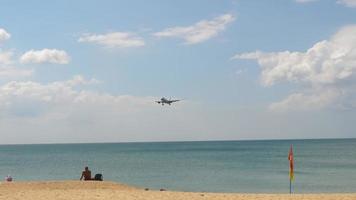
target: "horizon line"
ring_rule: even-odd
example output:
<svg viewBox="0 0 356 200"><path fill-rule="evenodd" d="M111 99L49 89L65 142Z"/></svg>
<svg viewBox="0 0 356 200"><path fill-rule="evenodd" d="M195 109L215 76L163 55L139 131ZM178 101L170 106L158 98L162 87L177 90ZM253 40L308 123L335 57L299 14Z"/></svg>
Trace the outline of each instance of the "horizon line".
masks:
<svg viewBox="0 0 356 200"><path fill-rule="evenodd" d="M267 139L233 139L229 140L225 139L209 140L176 140L156 141L136 141L108 142L102 141L104 142L73 142L63 143L65 142L53 143L50 142L46 143L8 143L0 144L0 146L23 145L63 145L74 144L72 145L79 144L120 144L141 143L177 143L198 142L242 142L263 141L292 141L313 140L339 140L352 139L356 139L356 137L347 137L335 138L331 137L329 138L291 138L289 139L285 138L279 139L275 138Z"/></svg>

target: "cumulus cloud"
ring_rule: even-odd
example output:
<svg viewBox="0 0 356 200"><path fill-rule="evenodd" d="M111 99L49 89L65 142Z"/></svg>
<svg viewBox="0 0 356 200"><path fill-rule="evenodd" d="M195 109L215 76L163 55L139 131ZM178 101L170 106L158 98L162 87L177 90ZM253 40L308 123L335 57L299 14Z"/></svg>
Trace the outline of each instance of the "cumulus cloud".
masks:
<svg viewBox="0 0 356 200"><path fill-rule="evenodd" d="M272 104L271 108L278 110L277 108L297 108L299 104L302 108L310 107L315 107L312 105L319 105L316 107L324 107L332 105L335 100L348 96L352 97L355 92L354 87L356 80L356 25L351 25L342 28L328 40L320 41L304 52L292 52L288 51L267 53L259 51L234 55L233 59L255 59L261 67L261 83L265 86L271 86L278 83L284 82L301 83L307 87L311 88L313 92L308 93L304 92L293 94L286 99L278 103Z"/></svg>
<svg viewBox="0 0 356 200"><path fill-rule="evenodd" d="M64 64L68 64L70 60L70 58L68 54L63 50L51 49L44 49L40 50L32 50L28 51L21 56L20 61L22 63L45 63Z"/></svg>
<svg viewBox="0 0 356 200"><path fill-rule="evenodd" d="M356 0L338 0L337 3L342 4L348 7L356 7Z"/></svg>
<svg viewBox="0 0 356 200"><path fill-rule="evenodd" d="M11 35L4 29L0 28L0 42L10 39Z"/></svg>
<svg viewBox="0 0 356 200"><path fill-rule="evenodd" d="M159 37L172 37L181 38L185 40L185 44L194 44L202 42L207 40L215 36L220 32L226 29L226 26L235 20L234 16L230 14L225 14L220 16L219 16L209 21L208 20L204 20L200 21L193 25L184 27L180 27L180 26L168 28L162 31L154 33L154 36Z"/></svg>
<svg viewBox="0 0 356 200"><path fill-rule="evenodd" d="M143 38L139 37L132 33L124 32L111 32L113 33L101 34L85 34L81 36L78 40L78 42L84 42L93 43L105 46L105 47L114 48L121 48L136 47L140 47L145 45Z"/></svg>

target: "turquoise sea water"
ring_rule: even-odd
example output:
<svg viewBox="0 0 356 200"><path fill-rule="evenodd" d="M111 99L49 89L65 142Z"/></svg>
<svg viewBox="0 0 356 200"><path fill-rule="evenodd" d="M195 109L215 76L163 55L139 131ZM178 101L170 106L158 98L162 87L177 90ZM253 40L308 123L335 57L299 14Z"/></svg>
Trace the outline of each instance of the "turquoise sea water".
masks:
<svg viewBox="0 0 356 200"><path fill-rule="evenodd" d="M99 144L60 144L38 145L0 145L0 176L12 175L16 181L23 180L50 180L79 179L83 167L88 165L93 174L101 172L106 180L112 180L143 187L185 191L234 192L281 193L289 193L289 185L288 172L289 168L288 153L290 144L294 145L295 171L295 180L293 184L295 193L344 192L356 192L356 139L330 139L326 140L293 140L247 141L176 142L152 143L121 143Z"/></svg>

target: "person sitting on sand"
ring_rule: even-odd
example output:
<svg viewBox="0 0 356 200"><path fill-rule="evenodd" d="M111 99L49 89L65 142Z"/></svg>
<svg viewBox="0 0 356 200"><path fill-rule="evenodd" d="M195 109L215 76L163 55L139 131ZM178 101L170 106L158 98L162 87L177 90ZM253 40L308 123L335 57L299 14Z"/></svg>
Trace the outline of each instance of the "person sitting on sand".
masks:
<svg viewBox="0 0 356 200"><path fill-rule="evenodd" d="M11 175L7 175L5 178L5 181L10 182L12 182L13 178L12 179Z"/></svg>
<svg viewBox="0 0 356 200"><path fill-rule="evenodd" d="M84 177L84 181L93 180L91 177L91 172L87 166L86 166L84 171L83 171L80 179L81 181Z"/></svg>

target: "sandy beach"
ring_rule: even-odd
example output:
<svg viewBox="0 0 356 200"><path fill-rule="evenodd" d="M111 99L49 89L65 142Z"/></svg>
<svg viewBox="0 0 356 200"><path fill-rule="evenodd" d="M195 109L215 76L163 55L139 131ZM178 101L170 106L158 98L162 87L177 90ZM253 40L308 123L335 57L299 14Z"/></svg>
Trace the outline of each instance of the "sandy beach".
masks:
<svg viewBox="0 0 356 200"><path fill-rule="evenodd" d="M333 200L337 199L344 200L356 200L356 193L348 194L295 194L291 195L287 194L254 194L232 193L217 193L187 192L165 191L156 191L152 190L146 191L142 188L136 188L123 184L112 182L91 182L69 181L47 181L45 182L22 182L0 183L0 199L37 200L57 199L66 200L87 200L91 199L100 200L109 200L113 199L128 200L182 200L187 199L200 200L204 199L209 200L267 200L280 200L284 199L297 200Z"/></svg>

